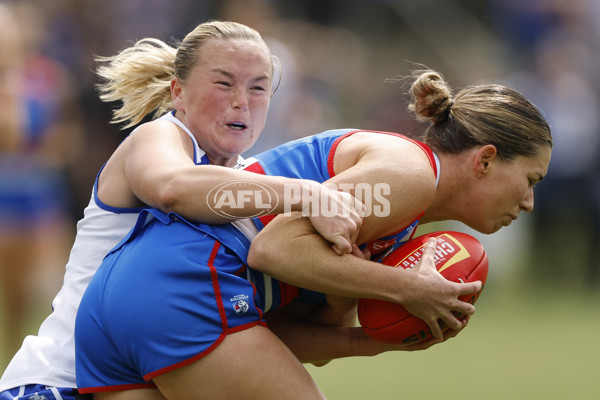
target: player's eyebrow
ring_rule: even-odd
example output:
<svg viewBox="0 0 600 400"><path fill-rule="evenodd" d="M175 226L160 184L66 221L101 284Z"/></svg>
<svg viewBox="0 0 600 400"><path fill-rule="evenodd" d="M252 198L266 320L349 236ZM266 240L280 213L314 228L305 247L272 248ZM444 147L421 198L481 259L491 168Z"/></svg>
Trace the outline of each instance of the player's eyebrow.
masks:
<svg viewBox="0 0 600 400"><path fill-rule="evenodd" d="M222 69L218 68L215 68L211 70L213 71L211 72L216 73L222 75L229 78L234 78L234 75L231 73Z"/></svg>
<svg viewBox="0 0 600 400"><path fill-rule="evenodd" d="M212 72L220 74L230 79L235 79L235 75L230 72L227 71L219 68L213 68ZM257 82L263 80L268 80L269 76L266 74L262 74L252 79L252 82Z"/></svg>

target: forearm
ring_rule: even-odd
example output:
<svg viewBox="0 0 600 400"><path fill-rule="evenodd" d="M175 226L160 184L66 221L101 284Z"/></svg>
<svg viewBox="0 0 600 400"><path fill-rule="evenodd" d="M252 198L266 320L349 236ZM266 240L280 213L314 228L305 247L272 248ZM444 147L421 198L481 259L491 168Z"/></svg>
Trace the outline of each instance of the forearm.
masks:
<svg viewBox="0 0 600 400"><path fill-rule="evenodd" d="M295 355L302 363L311 363L317 366L323 366L333 359L356 356L373 356L389 351L418 351L423 350L457 336L467 324L468 316L459 329L452 329L445 332L443 338L437 339L433 338L428 340L412 344L402 344L394 345L376 341L372 339L359 327L354 326L357 320L347 325L346 311L351 304L350 299L333 299L333 305L328 297L328 303L318 306L309 313L300 310L306 310L307 306L295 303L289 305L281 311L271 312L265 315L270 328Z"/></svg>
<svg viewBox="0 0 600 400"><path fill-rule="evenodd" d="M318 325L341 326L352 327L356 325L357 321L357 311L358 299L336 296L327 295L327 302L316 308L309 316L309 321Z"/></svg>
<svg viewBox="0 0 600 400"><path fill-rule="evenodd" d="M402 303L417 283L409 270L396 269L349 254L340 256L334 253L328 243L311 229L309 221L297 216L279 216L260 232L251 245L248 258L248 265L286 283L311 290L338 296L356 298L373 298Z"/></svg>
<svg viewBox="0 0 600 400"><path fill-rule="evenodd" d="M175 212L193 220L216 224L225 223L237 219L269 214L279 214L292 211L311 211L304 208L310 204L302 201L301 194L320 193L320 184L314 181L262 175L246 171L223 167L206 165L179 169L171 173L165 172L165 177L157 179L165 181L159 185L151 185L160 188L150 200L152 205L166 212Z"/></svg>
<svg viewBox="0 0 600 400"><path fill-rule="evenodd" d="M124 175L126 187L142 202L166 212L176 212L191 220L207 223L225 223L235 219L251 217L262 214L303 210L301 201L295 202L283 202L286 191L295 194L319 190L321 185L313 181L263 175L258 173L216 165L197 165L194 161L194 150L191 141L170 122L157 120L142 125L132 133L116 151L103 172L113 169L111 182ZM302 190L297 190L298 185Z"/></svg>
<svg viewBox="0 0 600 400"><path fill-rule="evenodd" d="M322 364L327 361L334 359L355 356L372 356L384 351L384 345L377 344L367 337L360 327L329 326L310 323L288 315L273 314L267 316L270 329L285 343L301 362L306 363Z"/></svg>

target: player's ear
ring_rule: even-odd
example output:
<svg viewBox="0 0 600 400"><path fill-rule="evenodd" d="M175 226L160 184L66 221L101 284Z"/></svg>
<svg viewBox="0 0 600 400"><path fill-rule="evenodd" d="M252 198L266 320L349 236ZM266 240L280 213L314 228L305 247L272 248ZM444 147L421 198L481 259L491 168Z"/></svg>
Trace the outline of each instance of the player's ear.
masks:
<svg viewBox="0 0 600 400"><path fill-rule="evenodd" d="M488 144L481 147L476 153L474 161L475 165L475 170L478 177L480 177L486 174L490 171L492 164L497 158L497 147L491 144Z"/></svg>
<svg viewBox="0 0 600 400"><path fill-rule="evenodd" d="M182 89L181 83L180 83L179 79L175 77L171 81L170 88L173 101L175 109L178 110L183 108Z"/></svg>

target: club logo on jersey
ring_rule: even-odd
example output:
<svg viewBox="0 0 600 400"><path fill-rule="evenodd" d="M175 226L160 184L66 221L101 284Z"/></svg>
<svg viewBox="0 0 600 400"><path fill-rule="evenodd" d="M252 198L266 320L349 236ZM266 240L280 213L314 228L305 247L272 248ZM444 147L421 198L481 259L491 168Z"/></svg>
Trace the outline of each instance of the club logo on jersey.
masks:
<svg viewBox="0 0 600 400"><path fill-rule="evenodd" d="M248 301L250 297L244 294L239 294L230 299L233 308L237 315L241 315L246 314L249 310L249 305Z"/></svg>
<svg viewBox="0 0 600 400"><path fill-rule="evenodd" d="M375 240L367 244L367 247L372 254L376 254L381 253L381 252L386 250L396 243L396 238L392 238L394 239L384 240Z"/></svg>

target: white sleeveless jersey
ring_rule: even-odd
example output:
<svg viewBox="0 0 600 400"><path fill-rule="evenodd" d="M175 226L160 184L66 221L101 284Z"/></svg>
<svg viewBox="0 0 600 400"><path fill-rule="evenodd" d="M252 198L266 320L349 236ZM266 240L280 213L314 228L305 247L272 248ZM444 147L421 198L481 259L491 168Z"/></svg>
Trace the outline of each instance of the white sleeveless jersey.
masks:
<svg viewBox="0 0 600 400"><path fill-rule="evenodd" d="M77 223L77 235L69 257L62 287L52 303L53 311L41 325L37 336L27 336L22 345L11 361L0 380L0 392L9 389L29 384L37 384L60 387L76 387L75 372L74 328L77 310L85 289L105 256L134 226L141 208L132 208L126 209L111 207L101 203L97 196L97 188L98 178L96 178L90 202L84 211L84 217ZM199 165L205 153L199 147L191 132L170 112L160 118L177 124L189 135L194 144L195 163Z"/></svg>

